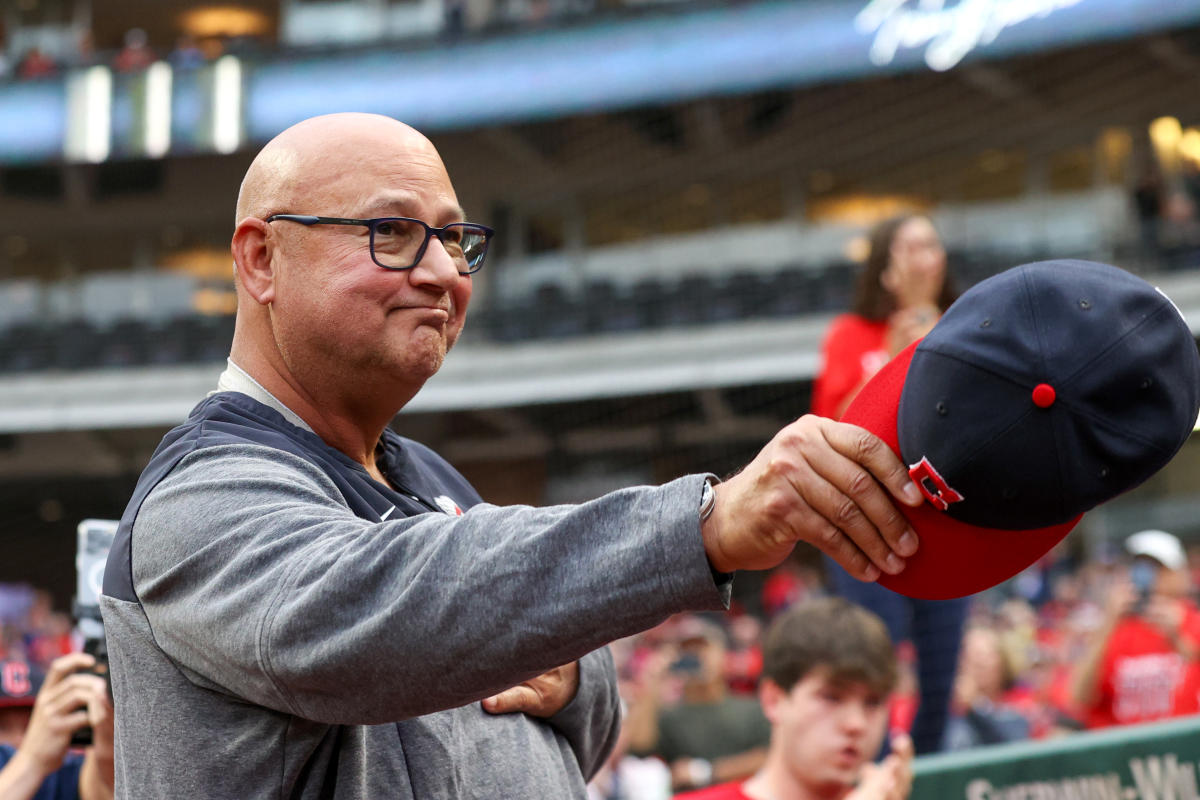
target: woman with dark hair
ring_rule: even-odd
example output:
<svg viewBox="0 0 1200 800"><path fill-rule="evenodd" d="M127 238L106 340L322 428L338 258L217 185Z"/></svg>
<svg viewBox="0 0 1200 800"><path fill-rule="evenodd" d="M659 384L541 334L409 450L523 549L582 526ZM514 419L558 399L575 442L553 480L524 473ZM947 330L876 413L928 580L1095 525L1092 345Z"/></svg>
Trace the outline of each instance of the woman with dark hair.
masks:
<svg viewBox="0 0 1200 800"><path fill-rule="evenodd" d="M928 217L918 214L905 214L876 225L870 236L870 247L864 270L860 274L852 311L834 319L822 345L822 367L814 385L812 412L818 415L838 419L861 388L891 357L927 333L957 295L947 272L945 251L936 230Z"/></svg>
<svg viewBox="0 0 1200 800"><path fill-rule="evenodd" d="M947 267L945 250L929 217L919 214L906 214L878 224L870 234L870 251L860 278L852 311L834 319L822 345L822 366L813 388L812 413L837 419L877 370L900 351L929 332L956 295ZM911 734L917 754L941 749L967 608L966 599L935 601L910 599L876 584L859 582L829 558L824 559L834 592L878 614L886 623L893 641L911 641L917 654L919 703Z"/></svg>

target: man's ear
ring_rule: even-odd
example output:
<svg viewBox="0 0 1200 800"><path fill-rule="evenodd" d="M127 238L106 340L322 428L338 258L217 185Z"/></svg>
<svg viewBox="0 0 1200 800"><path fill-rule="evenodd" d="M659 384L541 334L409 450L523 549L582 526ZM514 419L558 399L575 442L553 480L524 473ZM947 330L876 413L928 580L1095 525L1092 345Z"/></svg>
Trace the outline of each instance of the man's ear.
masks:
<svg viewBox="0 0 1200 800"><path fill-rule="evenodd" d="M233 235L231 249L239 279L247 292L255 301L264 306L273 302L275 295L274 271L272 258L274 247L269 226L264 220L248 216L238 224Z"/></svg>
<svg viewBox="0 0 1200 800"><path fill-rule="evenodd" d="M758 691L760 703L765 717L773 726L777 721L779 716L781 704L786 701L788 693L770 678L763 678L760 682Z"/></svg>

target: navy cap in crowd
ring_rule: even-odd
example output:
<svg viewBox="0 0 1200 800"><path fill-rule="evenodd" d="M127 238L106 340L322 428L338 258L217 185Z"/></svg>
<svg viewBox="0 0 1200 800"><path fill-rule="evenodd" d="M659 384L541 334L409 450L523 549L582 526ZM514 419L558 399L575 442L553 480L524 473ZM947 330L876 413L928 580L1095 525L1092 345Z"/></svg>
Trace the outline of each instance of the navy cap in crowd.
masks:
<svg viewBox="0 0 1200 800"><path fill-rule="evenodd" d="M32 707L43 682L43 675L22 658L9 658L0 661L0 708Z"/></svg>

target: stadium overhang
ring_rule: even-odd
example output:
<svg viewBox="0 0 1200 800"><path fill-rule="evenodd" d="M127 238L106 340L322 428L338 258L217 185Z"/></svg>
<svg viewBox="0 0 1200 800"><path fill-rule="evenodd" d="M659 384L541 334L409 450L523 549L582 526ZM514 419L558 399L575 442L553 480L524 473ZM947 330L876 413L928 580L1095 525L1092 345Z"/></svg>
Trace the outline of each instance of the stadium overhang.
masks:
<svg viewBox="0 0 1200 800"><path fill-rule="evenodd" d="M1200 2L1188 0L776 0L659 12L514 33L355 48L317 54L293 51L242 59L230 56L198 71L104 77L96 66L55 80L11 83L0 88L0 161L9 163L228 151L266 139L303 117L345 110L369 111L394 116L427 130L456 129L609 111L703 97L809 85L919 70L948 70L960 64L1137 36L1200 23Z"/></svg>

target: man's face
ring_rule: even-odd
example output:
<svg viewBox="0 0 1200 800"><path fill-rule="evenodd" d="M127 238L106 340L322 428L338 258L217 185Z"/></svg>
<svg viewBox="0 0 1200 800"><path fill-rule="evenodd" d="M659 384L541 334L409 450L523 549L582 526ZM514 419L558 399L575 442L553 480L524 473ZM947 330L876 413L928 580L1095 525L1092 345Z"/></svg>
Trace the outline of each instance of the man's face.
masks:
<svg viewBox="0 0 1200 800"><path fill-rule="evenodd" d="M828 671L821 669L810 673L786 692L773 685L763 693L764 712L772 724L772 747L781 746L785 765L797 783L807 787L818 797L838 798L857 781L862 768L878 752L886 732L888 717L887 696L871 689L863 683L834 681Z"/></svg>
<svg viewBox="0 0 1200 800"><path fill-rule="evenodd" d="M353 375L370 387L373 378L423 381L434 374L461 332L472 290L472 277L459 274L439 239L432 237L419 264L408 270L385 270L372 261L367 227L324 225L304 226L284 220L271 223L277 246L274 255L275 295L270 308L281 352L295 374ZM399 216L417 218L436 228L464 218L441 160L431 148L380 144L340 161L332 175L315 186L305 207L281 209L276 213L297 213L356 218Z"/></svg>

